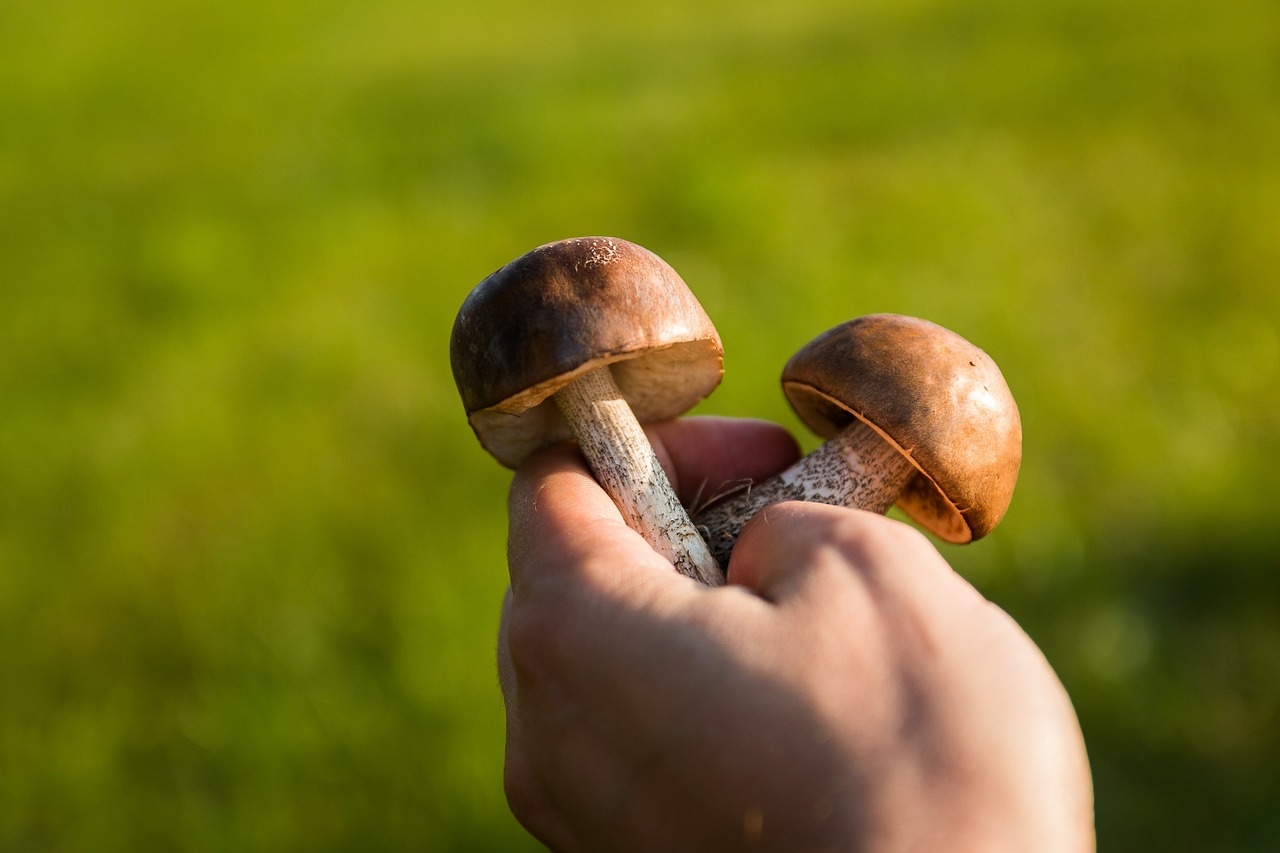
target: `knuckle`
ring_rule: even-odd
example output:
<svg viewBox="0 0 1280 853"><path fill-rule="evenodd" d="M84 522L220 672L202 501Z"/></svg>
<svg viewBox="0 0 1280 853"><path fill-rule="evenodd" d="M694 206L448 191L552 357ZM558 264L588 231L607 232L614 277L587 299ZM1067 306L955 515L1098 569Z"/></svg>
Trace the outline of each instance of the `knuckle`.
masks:
<svg viewBox="0 0 1280 853"><path fill-rule="evenodd" d="M932 544L925 533L910 524L888 520L892 523L886 525L886 538L900 551L906 553L920 553L925 550L930 551L934 550Z"/></svg>
<svg viewBox="0 0 1280 853"><path fill-rule="evenodd" d="M850 518L851 523L842 530L842 549L856 573L866 583L877 586L894 578L907 566L913 565L935 551L925 535L909 524L880 516L861 513Z"/></svg>

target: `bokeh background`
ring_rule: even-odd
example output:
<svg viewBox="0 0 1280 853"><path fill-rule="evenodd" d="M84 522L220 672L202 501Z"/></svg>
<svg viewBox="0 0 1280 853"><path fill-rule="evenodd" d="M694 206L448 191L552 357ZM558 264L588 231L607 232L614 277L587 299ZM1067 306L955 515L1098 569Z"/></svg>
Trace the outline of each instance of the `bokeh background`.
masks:
<svg viewBox="0 0 1280 853"><path fill-rule="evenodd" d="M1272 0L921 0L589 3L220 0L4 0L0 11L0 849L16 851L538 849L507 813L501 790L502 715L492 659L504 567L505 472L477 448L457 401L446 356L451 320L468 289L503 262L552 238L607 233L647 245L679 269L722 330L728 377L700 412L776 419L802 434L776 386L785 358L816 333L852 316L883 310L923 316L961 332L997 358L1021 404L1027 440L1022 480L1003 528L948 558L1039 641L1075 699L1091 752L1104 850L1280 850L1280 512L1280 6Z"/></svg>

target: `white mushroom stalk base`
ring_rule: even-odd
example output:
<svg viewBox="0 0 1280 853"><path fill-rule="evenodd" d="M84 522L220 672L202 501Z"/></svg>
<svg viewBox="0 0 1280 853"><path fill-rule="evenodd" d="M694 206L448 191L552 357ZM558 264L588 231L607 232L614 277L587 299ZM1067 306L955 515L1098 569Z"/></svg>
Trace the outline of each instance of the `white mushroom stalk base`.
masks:
<svg viewBox="0 0 1280 853"><path fill-rule="evenodd" d="M731 552L744 525L763 507L784 501L797 500L862 509L883 514L895 503L916 469L899 450L887 442L872 428L861 421L855 422L783 472L711 507L696 518L697 527L703 531L715 560L727 569Z"/></svg>
<svg viewBox="0 0 1280 853"><path fill-rule="evenodd" d="M597 480L618 506L627 524L683 574L710 586L724 585L724 576L675 493L645 434L606 366L586 374L555 394L555 402L572 430Z"/></svg>

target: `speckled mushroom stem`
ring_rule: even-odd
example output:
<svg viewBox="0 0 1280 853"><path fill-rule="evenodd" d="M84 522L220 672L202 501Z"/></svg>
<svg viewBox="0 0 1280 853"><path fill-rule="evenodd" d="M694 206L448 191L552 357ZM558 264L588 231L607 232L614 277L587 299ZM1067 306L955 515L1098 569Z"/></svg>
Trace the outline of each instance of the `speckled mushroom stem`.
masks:
<svg viewBox="0 0 1280 853"><path fill-rule="evenodd" d="M606 366L585 374L557 392L553 398L573 432L597 480L618 506L628 526L640 533L653 548L672 563L679 572L710 586L723 585L724 576L675 493L644 432L613 378L610 367Z"/></svg>
<svg viewBox="0 0 1280 853"><path fill-rule="evenodd" d="M856 421L785 471L711 507L695 519L696 526L704 532L713 557L727 569L732 550L744 525L759 511L769 505L792 499L863 509L883 514L895 503L916 469L901 452L872 428L861 421Z"/></svg>

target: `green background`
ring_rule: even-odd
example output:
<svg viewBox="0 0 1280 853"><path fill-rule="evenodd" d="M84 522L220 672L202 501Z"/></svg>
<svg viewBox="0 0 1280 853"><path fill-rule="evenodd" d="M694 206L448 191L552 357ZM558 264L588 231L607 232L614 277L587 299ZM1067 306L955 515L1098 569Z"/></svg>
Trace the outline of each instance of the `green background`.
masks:
<svg viewBox="0 0 1280 853"><path fill-rule="evenodd" d="M501 790L502 714L492 655L504 570L505 472L476 446L455 395L446 349L453 316L469 288L504 262L552 238L607 233L651 247L684 275L725 338L727 380L700 412L772 418L800 432L776 385L781 364L809 337L849 317L882 310L919 315L960 331L997 359L1022 407L1026 445L1022 477L1005 525L984 542L943 553L1036 638L1073 694L1091 751L1101 846L1114 850L1273 850L1280 847L1280 519L1274 495L1280 465L1280 6L1272 0L979 0L539 2L4 0L0 11L0 850L452 850L536 848L508 814Z"/></svg>

